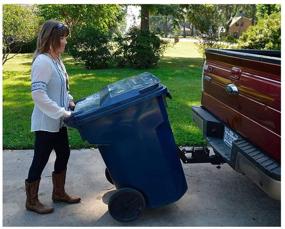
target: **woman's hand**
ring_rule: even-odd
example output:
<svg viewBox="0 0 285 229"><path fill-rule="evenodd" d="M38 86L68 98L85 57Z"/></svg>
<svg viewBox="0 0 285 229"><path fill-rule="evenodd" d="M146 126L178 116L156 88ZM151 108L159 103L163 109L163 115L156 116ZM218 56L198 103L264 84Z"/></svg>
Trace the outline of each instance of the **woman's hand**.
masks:
<svg viewBox="0 0 285 229"><path fill-rule="evenodd" d="M71 116L71 111L66 111L66 109L63 115L64 118L67 118Z"/></svg>
<svg viewBox="0 0 285 229"><path fill-rule="evenodd" d="M73 100L70 100L69 105L70 110L74 111L75 107L75 104Z"/></svg>

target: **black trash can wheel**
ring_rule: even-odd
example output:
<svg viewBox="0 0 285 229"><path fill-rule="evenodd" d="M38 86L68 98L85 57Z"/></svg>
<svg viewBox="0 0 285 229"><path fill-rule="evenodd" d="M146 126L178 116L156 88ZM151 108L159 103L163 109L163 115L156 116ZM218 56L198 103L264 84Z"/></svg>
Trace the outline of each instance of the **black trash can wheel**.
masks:
<svg viewBox="0 0 285 229"><path fill-rule="evenodd" d="M130 188L123 188L118 190L110 197L108 205L108 209L111 216L118 221L123 222L128 222L133 221L140 217L140 216L145 208L145 200L143 194L138 191L134 189Z"/></svg>
<svg viewBox="0 0 285 229"><path fill-rule="evenodd" d="M106 167L105 172L105 176L108 181L112 184L114 184L114 183L108 169Z"/></svg>

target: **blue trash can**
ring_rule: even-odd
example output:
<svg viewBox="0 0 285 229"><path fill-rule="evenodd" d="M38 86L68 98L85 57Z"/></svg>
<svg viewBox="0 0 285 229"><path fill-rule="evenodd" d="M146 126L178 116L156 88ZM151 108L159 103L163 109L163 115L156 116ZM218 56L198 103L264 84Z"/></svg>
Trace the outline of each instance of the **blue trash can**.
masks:
<svg viewBox="0 0 285 229"><path fill-rule="evenodd" d="M68 126L78 129L83 140L87 140L90 144L96 144L107 167L106 174L107 179L115 185L117 189L116 193L112 195L108 204L110 214L116 219L123 222L135 220L141 213L145 207L150 208L160 207L176 201L183 196L187 189L187 185L175 142L168 118L165 99L169 94L166 87L160 83L159 79L149 73L143 73L139 75L121 80L107 86L102 90L77 102L75 109L70 118L66 119L65 122Z"/></svg>

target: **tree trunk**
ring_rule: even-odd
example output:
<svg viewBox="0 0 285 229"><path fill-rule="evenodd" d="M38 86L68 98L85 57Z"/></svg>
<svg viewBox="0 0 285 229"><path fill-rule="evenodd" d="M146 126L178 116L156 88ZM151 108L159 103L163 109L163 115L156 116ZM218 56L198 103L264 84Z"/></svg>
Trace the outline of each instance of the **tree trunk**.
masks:
<svg viewBox="0 0 285 229"><path fill-rule="evenodd" d="M141 5L141 30L144 31L149 31L149 9L147 5Z"/></svg>
<svg viewBox="0 0 285 229"><path fill-rule="evenodd" d="M186 21L184 17L183 20L183 37L186 38Z"/></svg>
<svg viewBox="0 0 285 229"><path fill-rule="evenodd" d="M257 8L256 10L256 5L253 5L252 8L252 15L251 13L252 21L252 25L255 25L257 20L256 18L256 14Z"/></svg>
<svg viewBox="0 0 285 229"><path fill-rule="evenodd" d="M195 25L191 24L191 36L193 37L195 35L197 34L194 34L194 26Z"/></svg>
<svg viewBox="0 0 285 229"><path fill-rule="evenodd" d="M164 27L164 33L166 39L168 36L168 18L169 17L165 16Z"/></svg>

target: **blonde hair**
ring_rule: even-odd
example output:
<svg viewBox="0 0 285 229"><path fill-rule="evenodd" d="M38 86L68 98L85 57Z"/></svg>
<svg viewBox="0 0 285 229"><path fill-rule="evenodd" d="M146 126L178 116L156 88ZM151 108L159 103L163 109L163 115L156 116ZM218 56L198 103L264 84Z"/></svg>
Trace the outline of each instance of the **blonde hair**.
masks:
<svg viewBox="0 0 285 229"><path fill-rule="evenodd" d="M55 50L60 47L60 39L63 37L67 37L69 34L69 30L67 26L60 22L55 20L47 20L42 26L37 39L37 47L34 53L33 60L34 61L39 54L50 52L49 51L51 47L54 51Z"/></svg>

